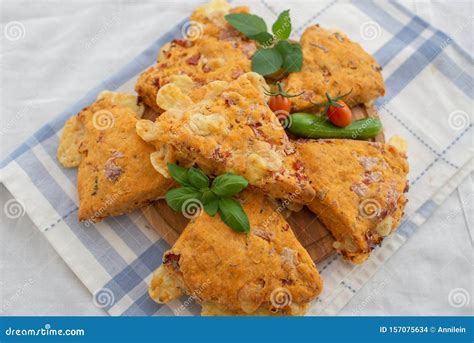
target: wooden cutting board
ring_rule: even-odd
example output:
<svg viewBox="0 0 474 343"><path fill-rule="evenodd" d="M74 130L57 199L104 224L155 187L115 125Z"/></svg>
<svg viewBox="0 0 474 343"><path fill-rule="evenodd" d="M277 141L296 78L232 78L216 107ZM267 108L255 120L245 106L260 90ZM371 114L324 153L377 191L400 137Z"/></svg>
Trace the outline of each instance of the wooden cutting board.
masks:
<svg viewBox="0 0 474 343"><path fill-rule="evenodd" d="M335 253L335 251L332 246L334 239L327 229L319 222L316 216L305 207L300 212L292 212L287 219L298 239L305 248L316 263L320 262ZM188 223L190 221L180 213L174 211L166 204L165 200L160 200L142 209L144 215L153 229L157 231L164 240L171 245L174 244ZM360 106L352 109L354 119L360 119L368 117L379 117L374 107L367 108ZM385 142L383 132L371 141Z"/></svg>

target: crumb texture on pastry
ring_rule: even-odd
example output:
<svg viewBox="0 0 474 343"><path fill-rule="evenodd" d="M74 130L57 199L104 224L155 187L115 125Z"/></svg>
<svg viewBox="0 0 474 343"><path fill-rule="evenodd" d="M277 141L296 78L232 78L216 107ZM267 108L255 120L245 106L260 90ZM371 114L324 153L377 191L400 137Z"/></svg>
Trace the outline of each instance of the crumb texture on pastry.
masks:
<svg viewBox="0 0 474 343"><path fill-rule="evenodd" d="M141 207L164 195L171 185L171 181L157 174L150 161L150 155L154 150L153 146L146 144L136 133L135 128L137 120L137 114L128 107L114 105L109 97L105 97L82 110L78 115L78 119L84 130L84 135L79 149L81 157L78 173L78 188L80 204L79 213L79 220L97 222L106 217L119 215Z"/></svg>
<svg viewBox="0 0 474 343"><path fill-rule="evenodd" d="M81 153L79 152L79 148L84 137L84 128L83 123L79 120L79 116L74 116L67 120L63 128L57 151L57 158L62 165L67 168L73 168L78 167L81 159ZM135 114L137 118L141 118L143 116L145 109L143 105L138 104L137 96L130 94L121 92L117 92L105 90L98 95L96 100L107 99L111 104L131 109Z"/></svg>
<svg viewBox="0 0 474 343"><path fill-rule="evenodd" d="M176 77L186 76L192 80L192 87L196 89L212 81L219 80L228 81L235 80L241 75L251 70L251 57L256 49L254 42L250 41L226 41L210 36L204 36L195 41L185 40L174 40L161 51L158 63L146 70L140 75L135 88L141 101L160 114L164 110L156 103L156 97L159 89L169 83L174 82ZM191 89L185 89L184 94L188 93Z"/></svg>
<svg viewBox="0 0 474 343"><path fill-rule="evenodd" d="M276 198L284 198L296 203L306 203L312 200L314 193L304 172L304 163L288 138L276 115L268 108L264 91L266 84L262 76L255 73L246 73L233 82L217 81L199 89L202 100L189 106L189 99L183 102L182 93L171 84L159 90L158 99L168 92L175 96L162 97L173 101L165 103L171 110L165 111L154 123L143 119L137 123L137 132L146 141L155 145L156 151L152 157L154 165L158 172L168 177L166 163L178 161L182 165L191 165L196 164L209 175L219 175L229 171L244 176L250 183L264 190Z"/></svg>
<svg viewBox="0 0 474 343"><path fill-rule="evenodd" d="M63 128L60 139L57 151L57 158L62 165L67 168L73 168L78 167L81 159L81 155L79 151L79 147L83 139L84 133L83 127L77 116L74 116L67 120Z"/></svg>
<svg viewBox="0 0 474 343"><path fill-rule="evenodd" d="M211 0L211 1L197 8L192 14L190 18L191 21L184 35L190 39L195 40L203 36L209 36L217 38L220 40L246 40L246 37L242 35L239 31L234 28L225 20L224 16L231 13L249 13L249 8L246 6L241 6L233 8L226 0Z"/></svg>
<svg viewBox="0 0 474 343"><path fill-rule="evenodd" d="M316 192L315 198L308 206L336 239L335 248L341 252L345 258L354 263L360 263L366 260L371 250L396 228L400 221L406 201L404 194L408 189L407 184L408 164L405 155L392 146L387 144L363 141L334 139L324 140L300 140L296 142L296 147L306 164L307 174Z"/></svg>
<svg viewBox="0 0 474 343"><path fill-rule="evenodd" d="M105 90L98 95L96 100L107 99L114 105L128 108L134 112L137 118L141 118L144 114L145 108L143 105L138 103L138 99L136 95L120 92Z"/></svg>
<svg viewBox="0 0 474 343"><path fill-rule="evenodd" d="M222 222L218 215L211 217L203 212L199 217L189 224L173 247L164 254L162 267L170 274L167 278L175 282L163 282L162 271L155 274L150 287L150 294L155 301L161 302L160 298L167 299L178 287L186 294L194 297L203 306L202 315L303 315L307 306L322 290L322 282L315 266L309 255L296 238L289 225L279 213L274 211L265 196L257 189L249 189L239 195L239 199L249 218L251 229L249 234L237 233Z"/></svg>
<svg viewBox="0 0 474 343"><path fill-rule="evenodd" d="M182 296L183 294L180 288L178 287L176 278L174 278L172 273L166 268L162 265L154 272L153 277L150 283L148 291L151 298L156 302L162 304L167 303Z"/></svg>
<svg viewBox="0 0 474 343"><path fill-rule="evenodd" d="M292 99L293 110L297 111L312 107L314 103L322 103L326 101L326 91L335 96L351 92L344 100L350 107L360 104L365 104L376 98L384 95L384 84L381 69L373 57L358 44L351 41L344 33L323 29L316 24L307 28L302 35L300 41L302 46L304 59L302 71L291 73L284 81L287 91L291 93L299 93L304 91L303 95Z"/></svg>

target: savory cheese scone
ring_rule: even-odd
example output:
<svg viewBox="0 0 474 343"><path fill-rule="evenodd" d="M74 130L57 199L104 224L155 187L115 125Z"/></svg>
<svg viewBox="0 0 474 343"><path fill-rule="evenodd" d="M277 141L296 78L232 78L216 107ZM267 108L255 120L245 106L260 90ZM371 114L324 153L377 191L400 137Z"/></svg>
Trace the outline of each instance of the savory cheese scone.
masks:
<svg viewBox="0 0 474 343"><path fill-rule="evenodd" d="M185 40L175 40L161 51L158 63L145 71L140 76L135 87L140 100L160 114L164 110L157 104L156 97L159 89L168 83L173 82L176 77L185 75L193 81L196 88L216 80L230 81L251 70L251 58L256 47L253 42L241 41L223 41L213 37L205 36L195 41Z"/></svg>
<svg viewBox="0 0 474 343"><path fill-rule="evenodd" d="M223 40L247 39L240 32L233 27L225 20L224 16L231 13L248 13L250 9L246 6L241 6L233 8L226 0L211 0L210 2L198 7L192 14L190 18L192 20L184 28L185 30L184 35L191 39L198 39L203 36L211 36Z"/></svg>
<svg viewBox="0 0 474 343"><path fill-rule="evenodd" d="M156 173L148 157L155 149L143 141L136 133L137 113L128 107L113 104L113 99L107 96L102 96L96 102L82 110L77 116L77 120L83 128L83 135L79 150L81 155L78 173L77 184L79 196L79 221L97 222L108 216L120 215L124 213L143 206L154 200L163 196L173 183L169 180Z"/></svg>
<svg viewBox="0 0 474 343"><path fill-rule="evenodd" d="M232 82L217 81L199 89L202 100L196 103L172 83L160 89L157 99L161 107L168 109L153 122L141 119L137 124L137 132L145 141L155 145L156 150L151 157L155 169L168 178L167 162L178 162L183 165L190 166L196 164L209 175L218 175L229 172L244 176L250 184L260 188L275 198L284 198L296 203L308 203L314 198L314 192L304 171L304 164L274 113L268 108L264 91L266 84L262 76L255 73L247 73Z"/></svg>
<svg viewBox="0 0 474 343"><path fill-rule="evenodd" d="M327 91L332 97L352 92L343 99L350 107L360 104L367 104L376 98L384 95L385 91L381 68L372 56L365 51L360 45L350 40L344 33L322 29L318 24L307 28L302 35L300 42L302 46L304 59L301 71L292 73L284 80L286 90L290 93L296 93L305 92L300 96L292 99L292 111L299 111L314 106L311 102L320 103L327 101L326 96Z"/></svg>
<svg viewBox="0 0 474 343"><path fill-rule="evenodd" d="M297 149L305 162L308 175L316 192L315 198L308 206L336 239L334 246L346 259L356 264L364 262L368 257L372 249L378 244L397 227L400 221L406 201L404 194L407 190L407 181L408 165L405 153L400 152L391 145L373 142L337 139L328 140L300 140L295 143Z"/></svg>
<svg viewBox="0 0 474 343"><path fill-rule="evenodd" d="M81 159L81 155L79 151L79 147L83 139L84 133L84 129L82 123L79 121L78 116L74 116L67 120L63 128L60 139L57 151L57 158L62 165L67 168L73 168L78 167ZM145 110L143 105L138 104L138 99L135 95L120 92L104 91L98 95L97 100L103 99L107 99L114 105L128 108L134 112L137 118L141 118Z"/></svg>
<svg viewBox="0 0 474 343"><path fill-rule="evenodd" d="M57 159L64 167L69 168L74 168L79 166L81 158L81 155L79 151L79 147L82 141L84 135L83 124L79 121L77 116L73 116L67 120L63 127L59 143L57 150Z"/></svg>
<svg viewBox="0 0 474 343"><path fill-rule="evenodd" d="M273 210L269 200L259 191L249 189L239 195L240 201L249 219L251 230L249 234L235 232L220 220L220 216L211 217L204 212L187 226L173 247L163 255L163 264L155 272L149 287L149 294L157 303L166 303L185 294L195 298L202 306L202 315L302 315L306 312L308 305L322 290L322 282L314 263L306 251L297 240L289 225L281 215Z"/></svg>

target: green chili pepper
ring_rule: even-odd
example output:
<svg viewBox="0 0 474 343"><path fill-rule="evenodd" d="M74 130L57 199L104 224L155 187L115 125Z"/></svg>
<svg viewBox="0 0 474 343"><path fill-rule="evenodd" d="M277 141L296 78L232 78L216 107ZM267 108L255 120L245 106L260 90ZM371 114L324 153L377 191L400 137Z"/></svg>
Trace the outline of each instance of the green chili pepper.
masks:
<svg viewBox="0 0 474 343"><path fill-rule="evenodd" d="M292 133L300 137L311 138L335 138L358 139L362 140L375 137L382 131L382 125L379 119L373 118L367 118L354 121L349 125L345 127L338 127L329 122L325 117L321 117L308 113L294 113L290 115L288 130Z"/></svg>

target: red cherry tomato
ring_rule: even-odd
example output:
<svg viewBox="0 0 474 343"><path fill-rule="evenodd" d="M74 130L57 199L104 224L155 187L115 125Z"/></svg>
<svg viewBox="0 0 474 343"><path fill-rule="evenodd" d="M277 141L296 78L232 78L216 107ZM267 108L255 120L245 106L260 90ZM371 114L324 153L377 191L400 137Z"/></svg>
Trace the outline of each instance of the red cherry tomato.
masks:
<svg viewBox="0 0 474 343"><path fill-rule="evenodd" d="M287 97L285 97L281 95L277 95L275 96L271 96L269 101L268 104L270 108L273 112L279 116L284 115L288 116L290 112L291 108L291 100Z"/></svg>
<svg viewBox="0 0 474 343"><path fill-rule="evenodd" d="M342 127L349 126L352 122L352 112L350 108L341 100L337 100L336 102L340 105L344 106L342 107L330 106L327 112L328 120L329 118L330 122L337 126Z"/></svg>

